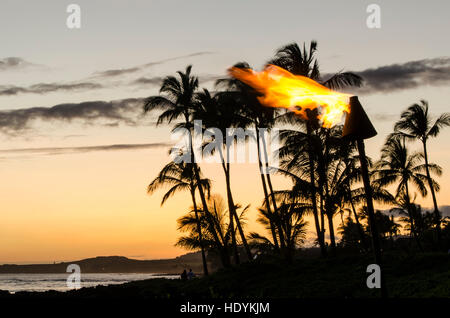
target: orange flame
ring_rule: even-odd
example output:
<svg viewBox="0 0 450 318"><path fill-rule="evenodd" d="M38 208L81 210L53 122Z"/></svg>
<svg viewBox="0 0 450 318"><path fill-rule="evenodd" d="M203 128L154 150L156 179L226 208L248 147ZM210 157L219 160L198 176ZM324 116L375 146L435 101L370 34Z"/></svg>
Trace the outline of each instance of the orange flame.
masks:
<svg viewBox="0 0 450 318"><path fill-rule="evenodd" d="M319 117L323 126L328 128L337 123L342 119L343 112L349 113L348 94L335 92L307 77L295 75L282 68L273 65L269 65L261 72L256 72L250 69L245 69L233 67L229 69L230 75L248 85L263 95L258 97L261 104L271 107L279 107L286 108L306 118L305 110L320 107L322 111Z"/></svg>

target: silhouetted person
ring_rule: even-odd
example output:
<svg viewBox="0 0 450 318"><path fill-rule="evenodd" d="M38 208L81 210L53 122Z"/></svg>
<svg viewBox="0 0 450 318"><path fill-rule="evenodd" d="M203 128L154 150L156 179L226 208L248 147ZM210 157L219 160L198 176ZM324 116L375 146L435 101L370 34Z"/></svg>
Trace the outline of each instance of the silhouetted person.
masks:
<svg viewBox="0 0 450 318"><path fill-rule="evenodd" d="M188 278L188 276L185 268L184 270L181 274L180 276L181 280L187 280Z"/></svg>
<svg viewBox="0 0 450 318"><path fill-rule="evenodd" d="M187 279L189 280L195 277L195 275L192 271L192 269L189 269L189 272L187 274Z"/></svg>

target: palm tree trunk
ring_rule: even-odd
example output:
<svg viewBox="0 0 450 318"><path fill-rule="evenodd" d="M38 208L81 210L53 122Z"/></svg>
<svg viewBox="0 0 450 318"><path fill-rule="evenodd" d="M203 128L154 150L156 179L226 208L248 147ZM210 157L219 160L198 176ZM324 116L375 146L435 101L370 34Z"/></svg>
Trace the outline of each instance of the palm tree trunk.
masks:
<svg viewBox="0 0 450 318"><path fill-rule="evenodd" d="M336 254L336 245L334 229L333 218L333 214L331 213L327 213L329 227L330 235L330 240L331 254L334 255Z"/></svg>
<svg viewBox="0 0 450 318"><path fill-rule="evenodd" d="M228 250L228 244L222 229L221 226L218 216L218 214L216 206L216 202L214 200L214 207L213 205L214 212L214 216L216 217L212 218L212 220L214 225L217 229L218 234L220 238L223 243L225 250Z"/></svg>
<svg viewBox="0 0 450 318"><path fill-rule="evenodd" d="M248 258L250 260L252 260L252 255L244 233L243 229L236 211L236 207L233 198L231 188L230 172L229 155L229 149L227 146L227 156L226 165L223 155L222 149L219 149L219 153L222 161L222 166L224 170L226 182L227 194L228 204L230 213L234 216L238 230ZM232 230L232 235L234 232L234 227ZM237 252L237 246L236 249Z"/></svg>
<svg viewBox="0 0 450 318"><path fill-rule="evenodd" d="M218 249L223 267L230 267L230 260L226 246L226 242L221 243L214 225L214 221L211 218L208 208L205 194L203 188L201 184L201 180L198 166L195 159L195 155L193 147L193 139L192 134L189 130L189 139L191 155L191 158L194 170L195 177L197 182L200 196L202 203L202 205L209 223L211 224L211 232Z"/></svg>
<svg viewBox="0 0 450 318"><path fill-rule="evenodd" d="M267 183L269 187L271 198L273 205L274 209L274 213L277 213L278 210L272 185L270 175L268 172L269 167L268 160L267 148L264 136L264 133L261 137L262 142L263 146L263 150L265 159L265 167L266 171L265 176L267 179ZM283 230L280 219L280 217L277 217L278 222L277 227L278 225L278 233L279 235L281 248L284 249L286 246Z"/></svg>
<svg viewBox="0 0 450 318"><path fill-rule="evenodd" d="M239 254L237 244L235 228L234 223L234 217L233 213L229 210L229 225L231 233L232 247L234 254L234 262L236 265L240 264Z"/></svg>
<svg viewBox="0 0 450 318"><path fill-rule="evenodd" d="M271 231L272 237L276 250L279 251L280 249L276 233L275 226L273 222L273 215L269 201L269 197L266 183L265 178L263 171L261 159L261 153L259 139L259 132L257 124L255 124L257 151L258 155L258 159L259 173L261 178L264 194L264 195L267 211L270 216L269 220Z"/></svg>
<svg viewBox="0 0 450 318"><path fill-rule="evenodd" d="M393 238L394 234L393 228L392 226L396 225L394 223L394 217L392 214L390 218L392 225L390 229L389 233L390 239L390 244L391 250L394 246L394 236Z"/></svg>
<svg viewBox="0 0 450 318"><path fill-rule="evenodd" d="M406 197L408 212L410 220L411 226L411 231L418 247L421 252L423 252L423 249L416 231L416 229L413 216L410 200L408 183L406 182L405 188L406 192Z"/></svg>
<svg viewBox="0 0 450 318"><path fill-rule="evenodd" d="M325 218L324 220L325 213L324 200L324 196L322 192L322 191L319 192L320 210L320 230L322 234L323 238L324 237L325 229Z"/></svg>
<svg viewBox="0 0 450 318"><path fill-rule="evenodd" d="M232 196L231 187L230 174L229 163L227 163L228 168L227 168L226 172L227 186L227 191L229 194L230 202L232 206L232 210L241 239L242 242L248 258L250 260L252 260L252 254L248 244L240 221L236 211L236 207Z"/></svg>
<svg viewBox="0 0 450 318"><path fill-rule="evenodd" d="M234 223L234 205L233 200L231 196L231 191L229 187L229 180L228 176L227 169L224 163L222 161L222 167L223 167L226 179L227 198L229 214L229 225L231 233L232 244L232 248L234 252L234 258L235 264L239 264L240 262L238 250Z"/></svg>
<svg viewBox="0 0 450 318"><path fill-rule="evenodd" d="M350 193L350 200L352 211L355 219L356 225L357 223L358 231L360 236L361 242L365 251L368 247L367 244L362 226L359 221L359 219Z"/></svg>
<svg viewBox="0 0 450 318"><path fill-rule="evenodd" d="M442 241L441 234L441 216L439 211L435 193L429 169L428 157L426 144L426 140L423 141L423 146L424 156L426 168L426 172L429 185L432 196L433 203L434 207L435 223L436 235L437 233L438 246L441 246Z"/></svg>
<svg viewBox="0 0 450 318"><path fill-rule="evenodd" d="M313 154L314 152L311 138L312 130L310 123L308 121L307 126L307 132L308 136L309 148L308 154L309 156L309 161L311 192L311 201L313 209L313 212L318 240L321 251L321 255L324 256L327 254L324 239L324 232L321 230L318 216L316 192L314 177L314 161Z"/></svg>
<svg viewBox="0 0 450 318"><path fill-rule="evenodd" d="M333 221L333 215L332 208L328 202L330 198L329 188L328 175L328 157L329 153L328 142L330 131L330 129L326 129L326 135L324 144L325 150L324 157L320 156L319 164L322 164L323 181L325 188L325 209L328 219L329 228L330 234L330 245L333 256L336 254L336 246L334 230Z"/></svg>
<svg viewBox="0 0 450 318"><path fill-rule="evenodd" d="M206 258L204 245L200 220L198 215L198 211L195 196L195 191L194 189L191 193L193 204L197 225L197 229L199 237L201 249L202 260L204 275L208 277L208 270Z"/></svg>

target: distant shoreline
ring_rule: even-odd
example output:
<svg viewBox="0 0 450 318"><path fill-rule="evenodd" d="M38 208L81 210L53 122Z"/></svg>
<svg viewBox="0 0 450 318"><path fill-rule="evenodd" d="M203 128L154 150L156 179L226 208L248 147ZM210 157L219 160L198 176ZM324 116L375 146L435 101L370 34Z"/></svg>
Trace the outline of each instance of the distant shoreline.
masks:
<svg viewBox="0 0 450 318"><path fill-rule="evenodd" d="M54 274L67 273L67 265L74 264L80 265L81 273L104 273L113 273L117 274L121 273L128 274L134 273L149 274L154 274L159 276L168 275L180 274L184 269L191 268L198 273L202 272L201 256L196 253L190 253L171 259L149 260L140 260L130 259L126 257L118 256L104 256L79 260L77 261L65 262L50 264L28 264L24 265L8 264L0 265L0 274Z"/></svg>

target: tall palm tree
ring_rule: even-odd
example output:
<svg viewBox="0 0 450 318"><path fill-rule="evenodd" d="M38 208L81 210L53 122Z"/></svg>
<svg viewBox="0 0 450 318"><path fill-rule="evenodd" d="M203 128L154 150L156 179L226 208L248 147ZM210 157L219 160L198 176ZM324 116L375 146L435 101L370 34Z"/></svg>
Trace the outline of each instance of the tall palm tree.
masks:
<svg viewBox="0 0 450 318"><path fill-rule="evenodd" d="M160 204L162 205L172 196L177 192L186 190L190 192L193 205L193 209L195 218L196 231L199 238L204 274L208 276L208 270L205 251L205 247L202 243L202 228L198 211L195 192L198 187L196 178L195 178L192 164L182 162L178 163L170 162L162 169L158 175L148 186L147 190L149 194L151 194L161 187L171 185L170 189L165 193ZM203 177L200 181L203 188L209 192L210 188L210 180Z"/></svg>
<svg viewBox="0 0 450 318"><path fill-rule="evenodd" d="M185 72L177 71L177 76L168 76L164 78L160 90L160 95L151 96L146 99L144 106L144 112L146 113L158 110L163 110L159 116L156 124L171 123L181 117L183 121L175 126L178 128L186 128L189 134L187 150L190 155L189 161L193 164L194 175L197 180L197 184L201 185L200 178L199 168L195 157L195 153L193 147L193 124L192 115L194 107L196 94L199 82L197 77L191 75L192 66L188 65ZM220 251L221 260L224 266L229 266L229 256L227 251L224 249ZM198 188L202 204L206 209L208 208L204 188L200 185ZM219 244L220 240L217 234L213 231L214 240Z"/></svg>
<svg viewBox="0 0 450 318"><path fill-rule="evenodd" d="M428 184L432 197L434 208L435 224L439 245L441 242L441 228L440 224L441 220L441 216L439 211L432 179L430 174L430 170L428 157L427 144L428 139L437 136L443 127L450 126L450 113L444 113L440 115L436 121L432 122L429 112L429 106L427 101L421 99L420 104L414 104L401 114L401 118L395 125L395 131L400 132L408 138L418 140L422 142L425 165Z"/></svg>
<svg viewBox="0 0 450 318"><path fill-rule="evenodd" d="M361 244L364 250L367 250L369 247L364 230L360 222L356 209L355 204L356 202L354 193L356 192L352 190L353 184L361 179L361 170L358 165L360 161L359 162L359 157L355 152L356 146L354 141L346 140L341 142L340 146L337 153L339 158L343 164L346 177L343 181L344 193L344 200L349 206L355 220L356 228L360 238ZM370 160L368 157L368 163Z"/></svg>
<svg viewBox="0 0 450 318"><path fill-rule="evenodd" d="M279 149L279 153L281 160L281 167L286 170L294 173L299 176L303 175L309 179L309 186L298 188L301 192L308 188L309 197L312 207L317 235L317 240L320 247L322 256L326 255L326 250L324 232L324 214L322 209L319 219L318 206L318 202L317 194L320 198L319 202L322 202L322 192L319 190L318 159L317 153L321 150L319 138L315 132L318 127L318 121L313 119L315 116L313 115L306 120L295 115L289 112L279 117L278 122L288 124L297 129L288 129L280 131L280 138L284 145ZM299 183L298 179L293 183Z"/></svg>
<svg viewBox="0 0 450 318"><path fill-rule="evenodd" d="M233 78L225 78L217 81L216 86L220 87L222 86L226 88L225 94L233 98L240 107L240 118L247 118L247 122L241 121L241 127L253 126L255 130L255 139L257 148L258 164L267 212L271 214L277 213L276 208L272 209L271 202L276 204L273 195L273 190L269 194L268 181L269 175L264 172L264 165L267 169L267 161L263 165L263 152L261 148L261 143L260 128L270 128L274 114L276 110L272 108L263 106L257 98L258 94L253 88L242 82ZM283 237L282 230L280 224L273 223L274 218L269 219L275 250L279 251L280 248L277 236ZM234 65L233 67L249 69L250 65L245 62L241 62ZM280 242L282 246L285 243Z"/></svg>
<svg viewBox="0 0 450 318"><path fill-rule="evenodd" d="M215 140L217 136L212 137L211 143L219 143L218 152L225 177L226 185L228 206L230 213L230 222L232 241L235 253L235 262L239 263L238 251L236 242L237 242L234 230L234 222L235 222L247 255L248 259L252 260L252 254L249 247L242 227L236 211L236 206L234 202L231 185L230 146L227 136L229 132L228 130L234 126L239 127L246 119L240 116L238 110L235 100L225 93L218 93L213 95L206 89L202 92L197 94L197 102L194 117L196 119L201 119L205 129L212 128L216 128L220 130L222 136L222 140Z"/></svg>
<svg viewBox="0 0 450 318"><path fill-rule="evenodd" d="M375 183L381 186L387 186L397 183L396 198L404 202L403 204L411 217L414 214L410 186L413 185L423 197L427 195L427 189L425 185L429 178L424 173L426 170L426 164L419 163L423 160L423 154L419 153L414 153L410 154L405 144L405 139L394 135L389 137L382 149L381 160L376 163L374 177L375 175ZM441 168L434 164L427 164L430 171L439 175L442 173ZM433 188L438 191L439 187L437 182L431 179Z"/></svg>

